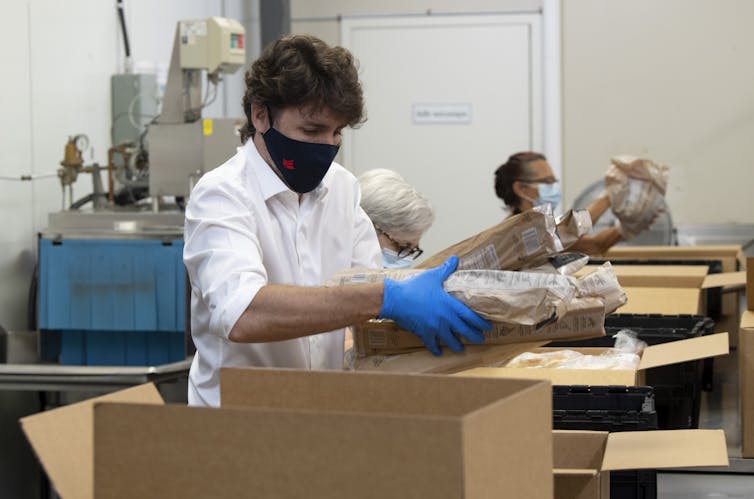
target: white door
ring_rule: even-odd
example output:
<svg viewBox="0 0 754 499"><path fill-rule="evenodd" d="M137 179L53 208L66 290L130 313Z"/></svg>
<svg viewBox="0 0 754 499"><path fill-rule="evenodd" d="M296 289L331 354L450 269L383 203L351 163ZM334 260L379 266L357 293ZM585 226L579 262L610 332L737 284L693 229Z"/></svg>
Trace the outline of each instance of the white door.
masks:
<svg viewBox="0 0 754 499"><path fill-rule="evenodd" d="M494 171L512 153L523 150L542 150L542 116L540 15L506 14L502 15L456 15L342 19L341 43L359 60L367 110L368 120L360 129L346 132L343 145L343 163L356 174L378 167L396 170L431 201L436 211L436 222L423 239L421 245L427 256L501 221L503 217L502 203L494 194Z"/></svg>

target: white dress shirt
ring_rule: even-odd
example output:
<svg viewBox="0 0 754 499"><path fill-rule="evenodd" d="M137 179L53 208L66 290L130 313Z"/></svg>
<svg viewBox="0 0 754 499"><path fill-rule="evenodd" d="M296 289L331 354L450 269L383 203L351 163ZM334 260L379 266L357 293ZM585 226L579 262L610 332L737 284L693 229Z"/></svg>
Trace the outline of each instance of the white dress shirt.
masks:
<svg viewBox="0 0 754 499"><path fill-rule="evenodd" d="M354 267L378 268L380 264L380 247L372 224L360 205L360 192L356 178L339 164L333 163L320 185L301 199L285 185L260 155L251 138L230 160L202 177L192 192L186 209L184 259L191 286L191 331L197 350L190 370L188 400L190 405L220 406L219 371L221 367L238 366L282 367L306 369L341 369L343 365L343 330L277 342L241 344L228 340L229 332L260 289L267 284L321 286L327 278L342 269Z"/></svg>

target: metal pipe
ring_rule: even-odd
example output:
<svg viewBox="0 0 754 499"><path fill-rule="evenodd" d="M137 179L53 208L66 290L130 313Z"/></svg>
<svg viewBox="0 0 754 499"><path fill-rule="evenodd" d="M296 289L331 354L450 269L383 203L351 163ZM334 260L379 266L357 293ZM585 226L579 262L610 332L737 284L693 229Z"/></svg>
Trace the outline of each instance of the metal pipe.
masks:
<svg viewBox="0 0 754 499"><path fill-rule="evenodd" d="M125 22L122 0L117 0L117 10L123 36L126 59L130 58L130 48L128 35Z"/></svg>

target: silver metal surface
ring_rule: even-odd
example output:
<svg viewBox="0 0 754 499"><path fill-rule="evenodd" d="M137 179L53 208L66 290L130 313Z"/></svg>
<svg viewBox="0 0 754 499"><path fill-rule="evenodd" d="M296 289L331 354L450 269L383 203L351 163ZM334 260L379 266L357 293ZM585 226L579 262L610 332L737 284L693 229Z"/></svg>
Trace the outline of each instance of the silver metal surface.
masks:
<svg viewBox="0 0 754 499"><path fill-rule="evenodd" d="M175 209L161 211L157 213L150 211L149 205L141 208L136 207L101 211L65 211L50 213L48 218L49 226L41 232L42 237L54 239L60 237L77 238L118 239L122 238L131 239L136 238L183 237L184 213Z"/></svg>
<svg viewBox="0 0 754 499"><path fill-rule="evenodd" d="M203 124L200 120L191 123L171 124L154 124L149 127L149 191L152 196L172 195L177 196L188 196L189 192L190 177L198 170L206 171L203 159Z"/></svg>
<svg viewBox="0 0 754 499"><path fill-rule="evenodd" d="M157 79L155 74L115 74L111 76L111 114L112 118L111 143L115 145L127 142L137 142L143 129L142 123L146 123L156 116L158 112L158 96Z"/></svg>
<svg viewBox="0 0 754 499"><path fill-rule="evenodd" d="M221 118L223 119L212 119L212 134L203 134L203 159L204 163L203 172L207 172L224 163L236 153L236 149L241 146L239 130L246 121L241 119Z"/></svg>
<svg viewBox="0 0 754 499"><path fill-rule="evenodd" d="M243 125L243 120L230 118L214 118L183 124L154 124L149 127L150 172L149 181L149 190L151 195L189 196L192 184L197 180L197 172L203 174L222 164L235 154L236 150L241 144L238 130Z"/></svg>
<svg viewBox="0 0 754 499"><path fill-rule="evenodd" d="M705 474L671 473L658 473L657 493L659 499L751 499L754 495L754 476L715 475Z"/></svg>
<svg viewBox="0 0 754 499"><path fill-rule="evenodd" d="M81 366L71 366L52 364L0 364L0 390L51 391L89 391L112 390L149 382L160 383L187 377L192 359L188 358L182 361L156 366L135 367Z"/></svg>

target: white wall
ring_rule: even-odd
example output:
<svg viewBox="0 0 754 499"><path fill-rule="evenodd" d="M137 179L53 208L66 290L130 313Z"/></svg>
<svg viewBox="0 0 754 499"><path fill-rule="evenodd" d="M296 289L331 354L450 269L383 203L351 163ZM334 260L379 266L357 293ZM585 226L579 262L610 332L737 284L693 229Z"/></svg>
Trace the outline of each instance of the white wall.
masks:
<svg viewBox="0 0 754 499"><path fill-rule="evenodd" d="M705 223L754 223L754 211L747 202L754 180L754 139L754 31L750 27L754 14L754 2L743 0L562 0L562 80L563 181L566 207L591 183L602 178L611 155L626 153L645 155L672 166L668 201L676 224ZM312 33L331 43L339 43L338 15L413 14L425 12L478 12L541 9L543 1L492 1L471 0L460 4L451 0L291 0L292 31ZM479 196L489 196L489 186L480 186Z"/></svg>
<svg viewBox="0 0 754 499"><path fill-rule="evenodd" d="M15 0L1 4L5 22L0 34L0 59L3 64L3 77L0 81L0 121L2 128L0 143L3 159L0 176L52 173L58 168L68 136L81 133L89 136L93 149L85 153L85 161L106 164L110 133L110 75L122 70L124 57L114 1L66 0ZM48 213L61 209L60 185L56 177L27 182L0 180L0 215L4 223L0 245L0 325L12 329L26 328L27 295L36 253L36 234L46 226ZM124 0L133 58L138 68L153 70L168 67L176 20L226 15L236 17L253 15L259 0ZM243 86L243 72L239 71L221 88L216 101L204 114L211 117L242 116L240 100ZM77 198L91 192L91 178L84 174L75 186L73 195ZM258 55L259 47L253 36L246 36L252 44L247 51Z"/></svg>
<svg viewBox="0 0 754 499"><path fill-rule="evenodd" d="M10 2L2 8L7 19L12 19L0 33L0 48L4 67L0 93L0 131L0 149L2 155L1 176L19 176L29 172L33 154L31 135L32 124L30 103L30 72L28 26L28 6L23 2ZM25 316L27 294L33 265L32 246L34 217L31 205L33 188L30 183L0 181L0 213L4 222L0 244L0 324L6 327L19 327ZM13 321L7 321L12 315Z"/></svg>
<svg viewBox="0 0 754 499"><path fill-rule="evenodd" d="M649 156L672 167L668 199L676 224L707 223L754 223L754 204L751 199L754 182L754 90L754 2L747 0L566 0L563 5L564 162L566 200L573 200L585 186L602 176L612 155L626 153Z"/></svg>

